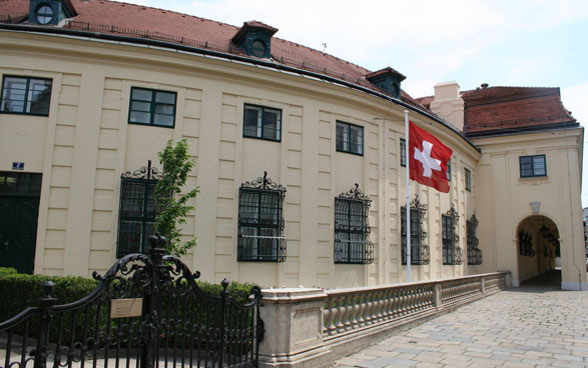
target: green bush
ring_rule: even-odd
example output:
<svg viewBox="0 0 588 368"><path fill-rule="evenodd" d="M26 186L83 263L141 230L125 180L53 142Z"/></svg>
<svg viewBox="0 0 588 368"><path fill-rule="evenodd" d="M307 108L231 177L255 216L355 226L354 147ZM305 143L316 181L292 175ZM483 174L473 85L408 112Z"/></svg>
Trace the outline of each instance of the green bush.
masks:
<svg viewBox="0 0 588 368"><path fill-rule="evenodd" d="M50 294L56 299L56 305L67 304L78 300L89 294L98 286L99 282L95 280L86 278L69 276L65 277L38 275L19 274L13 269L2 268L0 272L0 301L2 301L2 308L0 308L0 323L16 315L29 306L39 306L39 299L45 295L41 284L48 279L56 283ZM245 283L231 282L228 288L231 296L239 303L247 303L253 284ZM205 293L212 296L219 297L223 286L202 281L197 281L199 288Z"/></svg>

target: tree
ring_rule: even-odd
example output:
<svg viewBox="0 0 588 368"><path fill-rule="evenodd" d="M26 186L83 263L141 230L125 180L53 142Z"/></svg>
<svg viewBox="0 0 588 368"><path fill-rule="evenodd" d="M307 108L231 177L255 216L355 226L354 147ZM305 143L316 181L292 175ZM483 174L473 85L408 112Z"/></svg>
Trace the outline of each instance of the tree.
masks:
<svg viewBox="0 0 588 368"><path fill-rule="evenodd" d="M156 206L156 213L154 230L167 238L166 248L170 253L179 256L185 255L188 250L196 245L197 239L194 238L182 244L180 229L178 229L179 225L186 223L186 216L190 211L194 210L194 206L188 202L195 197L199 191L199 187L195 187L186 193L182 193L182 189L185 185L189 173L196 163L188 154L188 145L187 140L183 139L174 145L170 139L163 151L158 153L161 163L163 167L162 178L158 180L154 190L154 195Z"/></svg>

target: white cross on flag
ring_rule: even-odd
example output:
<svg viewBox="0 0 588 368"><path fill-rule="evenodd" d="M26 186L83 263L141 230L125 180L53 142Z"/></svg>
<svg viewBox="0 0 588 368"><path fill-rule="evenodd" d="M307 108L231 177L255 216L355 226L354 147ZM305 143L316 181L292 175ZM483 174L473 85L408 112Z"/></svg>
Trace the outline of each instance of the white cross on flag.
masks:
<svg viewBox="0 0 588 368"><path fill-rule="evenodd" d="M409 155L410 179L414 180L424 185L430 186L442 192L448 193L450 188L447 176L448 162L453 152L451 148L447 147L434 136L428 132L409 122Z"/></svg>

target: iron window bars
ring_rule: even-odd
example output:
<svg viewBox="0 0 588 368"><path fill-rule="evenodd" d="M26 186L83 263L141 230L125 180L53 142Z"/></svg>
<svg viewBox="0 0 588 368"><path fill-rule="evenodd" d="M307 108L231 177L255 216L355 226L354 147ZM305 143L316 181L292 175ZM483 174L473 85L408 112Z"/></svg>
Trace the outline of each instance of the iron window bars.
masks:
<svg viewBox="0 0 588 368"><path fill-rule="evenodd" d="M542 177L547 176L546 167L546 154L540 154L542 155L524 156L519 157L520 169L520 178L531 177Z"/></svg>
<svg viewBox="0 0 588 368"><path fill-rule="evenodd" d="M525 229L521 228L518 235L520 255L524 256L533 257L537 254L533 248L533 238L531 233L526 231Z"/></svg>
<svg viewBox="0 0 588 368"><path fill-rule="evenodd" d="M350 153L363 156L363 127L356 125L339 121L337 121L336 126L336 151Z"/></svg>
<svg viewBox="0 0 588 368"><path fill-rule="evenodd" d="M450 210L445 214L442 215L442 239L443 243L442 256L444 265L459 265L463 263L463 254L462 249L458 246L459 240L456 230L459 218L454 206L452 205Z"/></svg>
<svg viewBox="0 0 588 368"><path fill-rule="evenodd" d="M118 239L117 246L117 257L122 257L128 254L140 252L144 253L149 250L148 239L149 235L154 234L154 225L156 212L154 196L154 190L158 180L161 179L162 173L156 168L151 166L151 162L149 159L147 167L142 167L138 170L132 172L128 171L121 175L121 184L119 210Z"/></svg>
<svg viewBox="0 0 588 368"><path fill-rule="evenodd" d="M477 218L474 213L471 218L471 219L466 221L467 241L467 248L468 265L481 265L483 260L483 256L482 252L479 248L479 241L476 235L476 230L478 226L479 222Z"/></svg>
<svg viewBox="0 0 588 368"><path fill-rule="evenodd" d="M286 188L274 182L267 177L267 172L264 171L264 176L250 182L243 183L239 189L238 250L238 261L284 262L286 258L286 240L283 235L284 221L282 216L283 204Z"/></svg>
<svg viewBox="0 0 588 368"><path fill-rule="evenodd" d="M370 228L368 222L369 208L372 200L358 189L358 185L356 182L355 187L335 198L335 229L334 262L337 264L370 264L374 262L374 248L373 243L369 240Z"/></svg>
<svg viewBox="0 0 588 368"><path fill-rule="evenodd" d="M5 113L24 114L29 115L48 116L49 112L52 84L52 80L48 79L11 76L4 76L3 82L2 93L0 100L0 112Z"/></svg>
<svg viewBox="0 0 588 368"><path fill-rule="evenodd" d="M278 109L248 104L244 104L244 112L243 135L244 137L261 139L275 141L281 141L281 122L282 112Z"/></svg>
<svg viewBox="0 0 588 368"><path fill-rule="evenodd" d="M162 127L173 128L175 124L176 96L176 92L170 92L144 88L132 87L128 120L130 124L150 125Z"/></svg>
<svg viewBox="0 0 588 368"><path fill-rule="evenodd" d="M415 195L415 199L410 202L411 211L410 216L411 224L410 228L411 236L411 265L426 265L430 263L430 249L428 245L422 244L428 235L423 229L423 222L428 208L418 200L418 195ZM401 264L406 266L407 262L406 255L407 249L406 206L401 207Z"/></svg>

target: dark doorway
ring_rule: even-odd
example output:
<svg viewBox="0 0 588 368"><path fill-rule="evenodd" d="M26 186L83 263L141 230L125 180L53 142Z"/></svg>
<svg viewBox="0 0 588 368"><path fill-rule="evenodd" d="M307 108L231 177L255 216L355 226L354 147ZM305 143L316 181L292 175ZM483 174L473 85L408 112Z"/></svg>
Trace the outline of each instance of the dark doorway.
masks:
<svg viewBox="0 0 588 368"><path fill-rule="evenodd" d="M42 174L0 172L0 267L15 267L19 273L33 273L35 252L38 212Z"/></svg>

